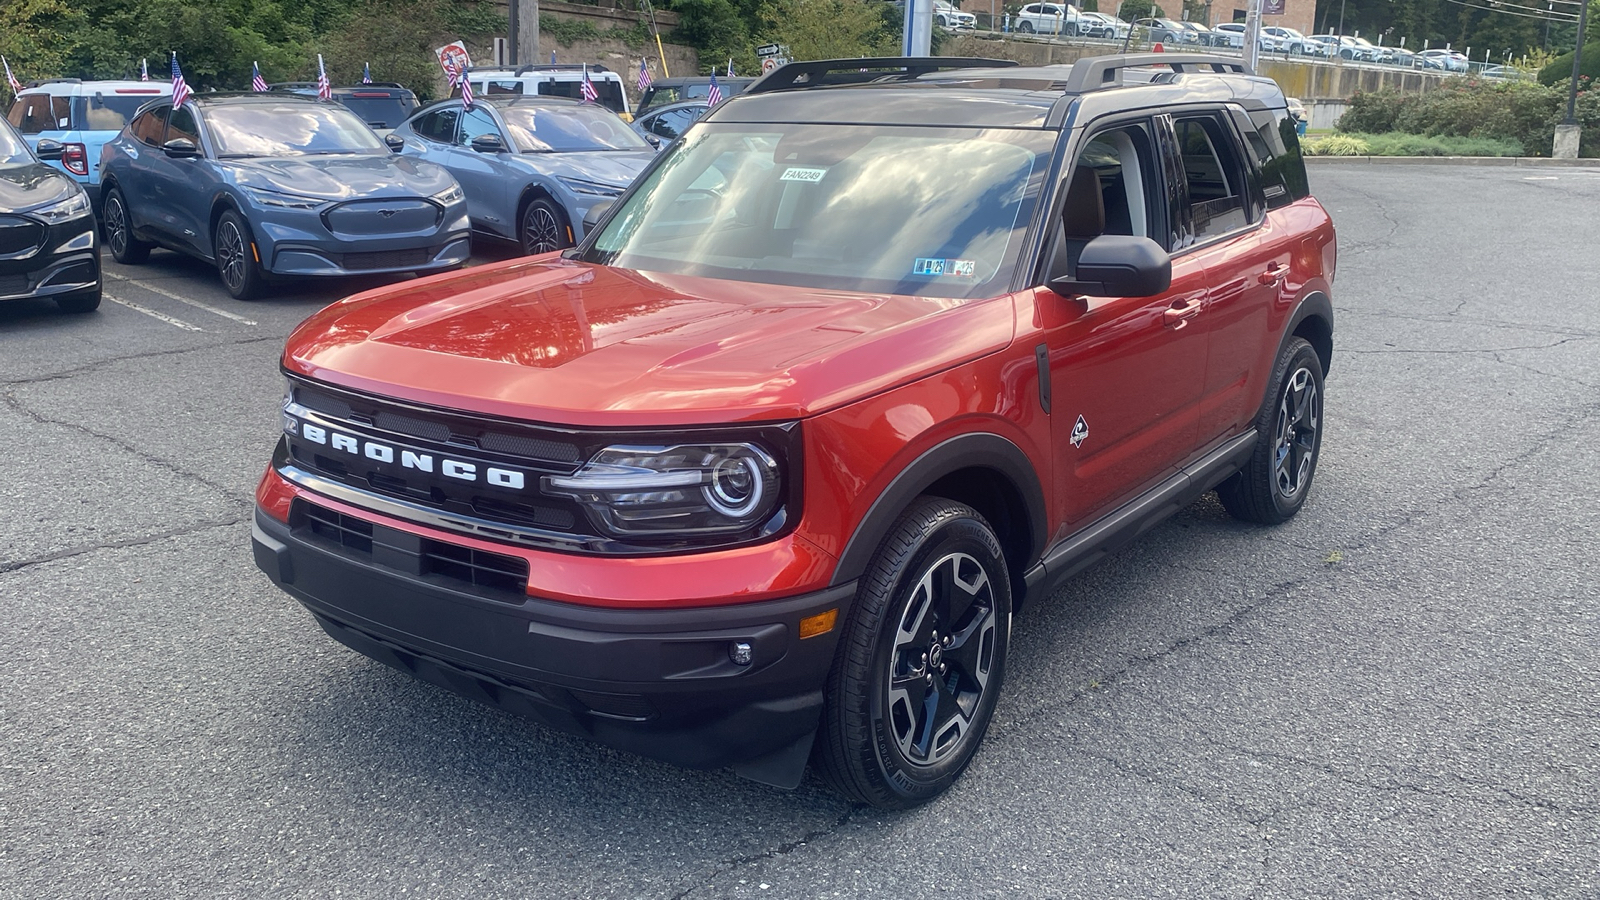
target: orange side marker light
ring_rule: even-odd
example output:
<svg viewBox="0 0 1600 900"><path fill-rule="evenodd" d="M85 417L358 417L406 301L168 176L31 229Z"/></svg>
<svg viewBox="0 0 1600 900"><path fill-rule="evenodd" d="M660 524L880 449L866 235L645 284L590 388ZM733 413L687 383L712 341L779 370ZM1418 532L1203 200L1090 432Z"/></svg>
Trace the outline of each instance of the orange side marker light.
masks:
<svg viewBox="0 0 1600 900"><path fill-rule="evenodd" d="M825 634L834 629L838 615L838 609L834 608L819 614L803 618L799 624L799 635L801 639L805 639Z"/></svg>

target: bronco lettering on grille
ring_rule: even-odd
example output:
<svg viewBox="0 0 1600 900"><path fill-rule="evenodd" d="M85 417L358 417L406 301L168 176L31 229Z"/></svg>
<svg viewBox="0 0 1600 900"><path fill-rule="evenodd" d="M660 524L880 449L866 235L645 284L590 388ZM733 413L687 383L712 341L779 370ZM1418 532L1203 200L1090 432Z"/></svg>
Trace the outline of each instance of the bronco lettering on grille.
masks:
<svg viewBox="0 0 1600 900"><path fill-rule="evenodd" d="M435 471L436 456L395 447L296 420L292 416L284 415L284 429L286 433L295 434L307 441L350 455L390 464L397 462L403 468L431 474ZM523 490L527 480L522 472L448 458L438 458L438 471L446 477L471 482L481 481L492 486L514 490Z"/></svg>

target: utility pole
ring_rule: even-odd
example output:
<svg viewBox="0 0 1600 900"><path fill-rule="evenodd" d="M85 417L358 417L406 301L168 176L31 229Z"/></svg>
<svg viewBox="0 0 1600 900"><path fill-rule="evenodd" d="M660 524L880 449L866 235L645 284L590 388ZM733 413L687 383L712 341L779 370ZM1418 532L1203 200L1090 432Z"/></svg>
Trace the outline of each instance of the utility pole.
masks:
<svg viewBox="0 0 1600 900"><path fill-rule="evenodd" d="M1343 27L1345 14L1346 0L1341 0L1339 24L1336 34L1343 36L1344 32Z"/></svg>
<svg viewBox="0 0 1600 900"><path fill-rule="evenodd" d="M903 36L902 54L907 57L926 57L930 55L933 12L933 0L905 0L904 5Z"/></svg>
<svg viewBox="0 0 1600 900"><path fill-rule="evenodd" d="M540 41L538 0L508 0L509 13L508 18L509 29L508 52L510 61L513 66L539 62L539 45Z"/></svg>
<svg viewBox="0 0 1600 900"><path fill-rule="evenodd" d="M1263 0L1249 0L1244 37L1244 60L1249 70L1253 73L1258 69Z"/></svg>
<svg viewBox="0 0 1600 900"><path fill-rule="evenodd" d="M1588 2L1583 2L1580 6L1575 53L1565 117L1555 130L1552 157L1574 159L1578 158L1581 130L1575 116L1575 99L1581 71L1581 62L1585 36L1588 6Z"/></svg>

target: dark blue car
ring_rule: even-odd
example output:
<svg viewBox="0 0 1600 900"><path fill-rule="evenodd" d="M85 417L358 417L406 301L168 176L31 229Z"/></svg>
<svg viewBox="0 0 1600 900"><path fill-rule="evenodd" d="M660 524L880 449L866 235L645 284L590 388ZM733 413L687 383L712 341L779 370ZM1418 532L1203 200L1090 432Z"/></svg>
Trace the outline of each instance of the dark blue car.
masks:
<svg viewBox="0 0 1600 900"><path fill-rule="evenodd" d="M139 263L156 244L214 262L229 293L240 300L259 295L268 276L325 276L443 270L461 265L469 256L469 224L464 193L450 173L435 164L394 154L367 124L345 107L288 94L210 94L193 97L176 110L168 100L144 107L102 156L106 242L118 263Z"/></svg>

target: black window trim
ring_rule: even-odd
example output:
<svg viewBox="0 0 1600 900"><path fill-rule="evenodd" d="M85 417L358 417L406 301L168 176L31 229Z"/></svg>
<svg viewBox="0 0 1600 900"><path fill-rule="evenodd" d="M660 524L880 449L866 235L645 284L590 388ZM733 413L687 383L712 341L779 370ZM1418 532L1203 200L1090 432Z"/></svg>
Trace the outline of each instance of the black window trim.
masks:
<svg viewBox="0 0 1600 900"><path fill-rule="evenodd" d="M1156 118L1165 120L1161 138L1167 145L1164 151L1172 154L1179 160L1181 172L1181 151L1176 134L1175 120L1179 118L1191 118L1198 115L1211 114L1224 123L1225 130L1235 140L1234 154L1247 170L1254 164L1249 161L1251 154L1243 153L1243 139L1231 121L1230 104L1204 104L1166 110ZM1264 206L1260 215L1247 225L1203 240L1197 240L1177 250L1167 249L1174 261L1195 251L1211 248L1222 242L1236 239L1261 228L1266 220ZM1188 217L1184 214L1190 204L1186 177L1175 188L1171 213L1177 222L1186 222ZM1245 187L1257 183L1247 176Z"/></svg>

